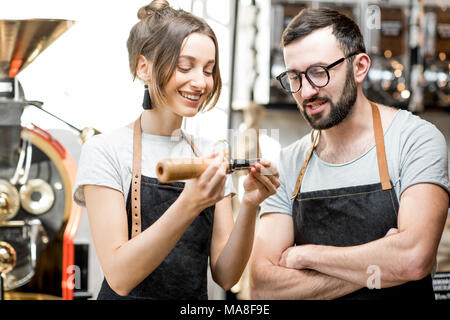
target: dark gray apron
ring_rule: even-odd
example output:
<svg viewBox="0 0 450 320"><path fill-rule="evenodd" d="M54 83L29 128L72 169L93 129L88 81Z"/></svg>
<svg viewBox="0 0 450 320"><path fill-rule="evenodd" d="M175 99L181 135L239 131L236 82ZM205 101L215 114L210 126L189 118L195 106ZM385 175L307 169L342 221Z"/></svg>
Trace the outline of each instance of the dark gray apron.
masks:
<svg viewBox="0 0 450 320"><path fill-rule="evenodd" d="M333 189L299 193L303 176L312 153L318 142L320 132L316 132L312 146L303 165L299 175L292 199L294 199L293 208L294 232L296 245L313 244L343 247L363 244L384 237L390 228L397 228L397 222L399 205L389 177L385 152L383 132L379 111L376 105L371 103L378 164L381 183ZM366 287L343 297L340 299L364 299L368 300L377 299L415 299L434 300L431 275L420 280L408 282L398 286L380 289L370 289ZM368 278L372 275L368 273Z"/></svg>
<svg viewBox="0 0 450 320"><path fill-rule="evenodd" d="M202 211L195 219L169 254L160 265L125 297L117 295L104 279L97 299L101 300L142 299L175 300L207 300L207 271L214 217L214 205ZM126 205L128 224L128 235L130 239L149 227L174 203L184 188L184 182L161 183L155 178L140 175L141 143L140 117L135 123L133 145L133 177ZM199 156L199 152L188 138L183 135L193 150L196 156ZM135 214L133 207L139 210ZM153 250L149 245L148 250Z"/></svg>

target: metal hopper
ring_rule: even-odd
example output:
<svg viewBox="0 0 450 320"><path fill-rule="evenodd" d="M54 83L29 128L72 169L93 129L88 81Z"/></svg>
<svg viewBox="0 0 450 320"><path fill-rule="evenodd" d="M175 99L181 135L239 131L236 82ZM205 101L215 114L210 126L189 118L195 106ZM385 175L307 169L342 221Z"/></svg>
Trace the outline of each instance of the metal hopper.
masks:
<svg viewBox="0 0 450 320"><path fill-rule="evenodd" d="M42 52L60 36L74 24L74 21L68 20L46 19L30 19L28 20L0 20L0 78L13 78L28 65Z"/></svg>

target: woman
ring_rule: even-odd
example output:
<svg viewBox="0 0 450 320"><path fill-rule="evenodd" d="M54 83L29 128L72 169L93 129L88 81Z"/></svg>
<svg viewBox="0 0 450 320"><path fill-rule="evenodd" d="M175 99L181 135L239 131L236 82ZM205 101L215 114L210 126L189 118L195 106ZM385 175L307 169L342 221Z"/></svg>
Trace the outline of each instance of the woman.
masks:
<svg viewBox="0 0 450 320"><path fill-rule="evenodd" d="M87 207L91 231L97 254L105 276L98 299L207 299L207 264L209 259L213 279L226 291L239 280L249 258L253 242L255 220L259 204L270 195L275 193L278 186L278 172L270 162L264 160L253 165L245 182L245 190L239 214L234 225L231 206L231 179L226 174L226 163L221 155L215 155L213 162L199 178L181 182L162 184L155 178L155 164L163 158L190 157L198 156L209 144L196 138L195 142L180 130L183 117L191 117L208 107L213 108L219 96L221 87L217 41L213 31L203 20L182 10L173 10L165 0L155 0L137 13L140 20L132 29L127 43L131 72L146 84L144 111L136 122L113 132L93 137L83 146L74 196L76 202ZM261 175L262 168L270 168L274 175Z"/></svg>

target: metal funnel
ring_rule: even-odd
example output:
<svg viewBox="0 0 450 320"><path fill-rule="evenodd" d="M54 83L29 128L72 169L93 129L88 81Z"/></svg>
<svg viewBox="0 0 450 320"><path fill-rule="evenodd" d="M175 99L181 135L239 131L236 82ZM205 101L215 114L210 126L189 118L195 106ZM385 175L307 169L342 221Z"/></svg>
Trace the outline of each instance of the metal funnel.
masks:
<svg viewBox="0 0 450 320"><path fill-rule="evenodd" d="M13 78L28 65L43 51L75 23L71 20L49 19L28 19L26 20L0 20L0 78Z"/></svg>

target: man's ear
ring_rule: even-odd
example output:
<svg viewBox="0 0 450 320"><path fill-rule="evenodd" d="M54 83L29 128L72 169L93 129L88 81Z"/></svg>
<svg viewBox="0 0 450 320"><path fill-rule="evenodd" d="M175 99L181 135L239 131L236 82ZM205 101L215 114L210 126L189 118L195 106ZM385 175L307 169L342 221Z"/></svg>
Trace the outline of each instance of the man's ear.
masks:
<svg viewBox="0 0 450 320"><path fill-rule="evenodd" d="M356 83L362 83L364 80L369 70L371 65L371 61L369 56L368 55L364 53L360 53L354 58L353 65L354 74Z"/></svg>
<svg viewBox="0 0 450 320"><path fill-rule="evenodd" d="M136 70L136 74L138 78L145 82L149 82L151 78L151 65L149 61L142 55L138 55L137 59Z"/></svg>

